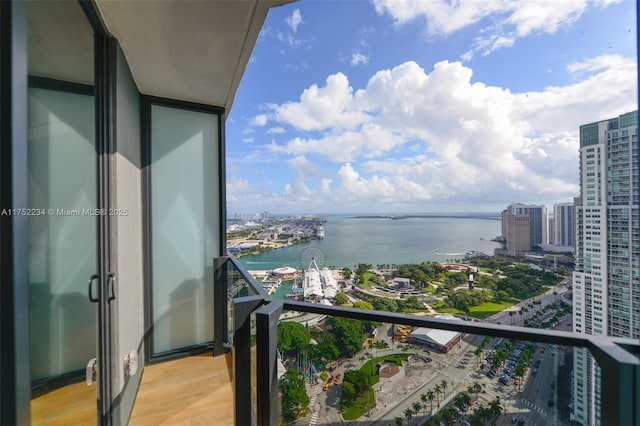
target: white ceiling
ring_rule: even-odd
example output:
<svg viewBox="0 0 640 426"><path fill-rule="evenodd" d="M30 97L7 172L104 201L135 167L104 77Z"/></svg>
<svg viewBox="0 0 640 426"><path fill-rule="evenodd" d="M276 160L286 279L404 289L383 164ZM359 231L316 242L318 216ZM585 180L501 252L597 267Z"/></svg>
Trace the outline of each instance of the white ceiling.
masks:
<svg viewBox="0 0 640 426"><path fill-rule="evenodd" d="M229 110L248 61L270 7L290 2L292 0L220 0L204 1L176 0L144 1L98 0L97 3L109 31L118 39L126 57L139 90L145 94L202 103L224 107Z"/></svg>
<svg viewBox="0 0 640 426"><path fill-rule="evenodd" d="M97 6L110 33L119 41L139 90L144 94L219 106L230 110L237 89L263 24L271 7L287 3L292 0L97 0ZM29 74L89 84L93 83L93 38L91 28L76 1L29 1L28 6Z"/></svg>
<svg viewBox="0 0 640 426"><path fill-rule="evenodd" d="M28 65L29 75L59 79L76 83L93 84L93 31L78 3L74 1L27 1Z"/></svg>

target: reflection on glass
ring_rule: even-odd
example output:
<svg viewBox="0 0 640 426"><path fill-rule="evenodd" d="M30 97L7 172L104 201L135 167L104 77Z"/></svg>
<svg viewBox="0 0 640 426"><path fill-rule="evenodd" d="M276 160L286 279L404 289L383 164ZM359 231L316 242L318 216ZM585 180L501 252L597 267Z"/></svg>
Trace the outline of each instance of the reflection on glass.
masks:
<svg viewBox="0 0 640 426"><path fill-rule="evenodd" d="M151 177L152 222L153 350L156 354L213 341L213 258L217 255L216 226L218 222L215 209L218 132L217 116L209 114L153 105L151 112L151 147L152 154Z"/></svg>
<svg viewBox="0 0 640 426"><path fill-rule="evenodd" d="M569 425L573 386L573 348L523 341L464 334L451 331L420 328L303 313L289 312L281 316L278 328L278 369L279 387L282 394L279 416L284 420L322 425L339 424L343 419L347 422L391 424L490 424L495 421L501 424L542 424Z"/></svg>
<svg viewBox="0 0 640 426"><path fill-rule="evenodd" d="M36 399L32 407L32 417L35 424L44 418L59 419L69 416L95 421L95 387L88 387L83 383L62 387L73 382L83 381L85 365L96 356L96 308L87 297L87 280L96 270L95 217L82 213L95 205L94 99L89 96L33 88L29 90L28 190L29 208L38 213L29 217L30 348L31 375L34 385L33 394ZM64 398L74 398L73 407L64 403ZM58 388L58 390L40 397L44 393Z"/></svg>

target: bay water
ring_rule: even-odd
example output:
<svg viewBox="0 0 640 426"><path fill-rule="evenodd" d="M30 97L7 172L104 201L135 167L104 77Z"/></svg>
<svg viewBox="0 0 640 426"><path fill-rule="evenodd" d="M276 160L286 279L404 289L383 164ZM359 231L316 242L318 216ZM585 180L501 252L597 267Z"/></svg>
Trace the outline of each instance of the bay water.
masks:
<svg viewBox="0 0 640 426"><path fill-rule="evenodd" d="M378 216L326 215L325 239L296 244L256 255L243 256L240 261L249 270L269 270L285 266L300 268L308 268L301 262L308 261L308 256L302 253L307 247L315 247L307 252L320 253L319 259L325 258L320 267L326 266L331 268L354 267L360 263L376 265L387 264L415 264L427 261L444 262L455 259L463 259L468 251L476 251L492 255L495 248L502 246L490 240L495 237L501 235L501 223L499 214L469 214L404 216L400 219Z"/></svg>

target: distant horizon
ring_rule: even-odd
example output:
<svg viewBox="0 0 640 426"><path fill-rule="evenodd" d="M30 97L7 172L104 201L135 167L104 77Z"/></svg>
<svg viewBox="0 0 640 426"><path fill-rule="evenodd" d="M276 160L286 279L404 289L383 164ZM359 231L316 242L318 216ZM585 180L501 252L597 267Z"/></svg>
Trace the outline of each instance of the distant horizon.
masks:
<svg viewBox="0 0 640 426"><path fill-rule="evenodd" d="M291 213L267 212L269 217L311 216L341 216L366 217L407 216L414 217L425 216L501 216L503 209L495 211L434 211L412 212L353 212L313 213ZM264 211L252 213L242 213L238 212L237 215L246 218L252 218L259 217ZM553 218L553 209L547 206L547 211L548 217ZM227 214L227 219L231 219L236 216L233 214Z"/></svg>

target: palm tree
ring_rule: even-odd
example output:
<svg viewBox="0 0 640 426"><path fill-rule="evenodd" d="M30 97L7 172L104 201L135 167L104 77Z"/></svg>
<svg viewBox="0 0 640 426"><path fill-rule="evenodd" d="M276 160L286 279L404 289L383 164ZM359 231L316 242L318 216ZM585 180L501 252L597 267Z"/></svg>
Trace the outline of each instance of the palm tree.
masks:
<svg viewBox="0 0 640 426"><path fill-rule="evenodd" d="M436 384L434 388L434 389L436 396L436 400L438 408L439 408L439 399L438 397L441 392L442 392L442 388L440 384Z"/></svg>
<svg viewBox="0 0 640 426"><path fill-rule="evenodd" d="M428 398L426 394L425 395L424 393L420 395L421 400L423 404L422 403L423 411L423 415L426 415L426 402Z"/></svg>
<svg viewBox="0 0 640 426"><path fill-rule="evenodd" d="M433 400L436 399L436 395L434 391L435 390L430 389L427 393L427 398L430 402L431 406L430 409L431 413L433 410Z"/></svg>
<svg viewBox="0 0 640 426"><path fill-rule="evenodd" d="M414 402L412 406L413 410L414 411L417 416L422 408L423 408L421 403L419 402Z"/></svg>
<svg viewBox="0 0 640 426"><path fill-rule="evenodd" d="M467 404L469 403L471 399L468 393L466 392L461 392L456 396L454 400L454 404L461 409L467 410L469 405Z"/></svg>
<svg viewBox="0 0 640 426"><path fill-rule="evenodd" d="M470 392L474 392L476 394L476 398L475 399L477 403L478 399L478 394L482 389L482 387L480 383L476 381L471 385L468 387L468 391Z"/></svg>
<svg viewBox="0 0 640 426"><path fill-rule="evenodd" d="M404 421L402 417L395 417L395 422L396 426L403 426L401 425L405 422Z"/></svg>
<svg viewBox="0 0 640 426"><path fill-rule="evenodd" d="M480 359L482 355L483 351L482 346L480 346L475 349L474 354L476 355L477 359L477 365L475 366L478 366L480 362Z"/></svg>
<svg viewBox="0 0 640 426"><path fill-rule="evenodd" d="M444 409L443 409L441 414L442 418L442 420L446 423L444 424L450 425L454 423L456 418L458 414L456 410L453 406L449 406Z"/></svg>
<svg viewBox="0 0 640 426"><path fill-rule="evenodd" d="M488 407L491 417L499 417L502 413L502 407L500 403L500 399L498 395L494 400L489 403L489 407Z"/></svg>
<svg viewBox="0 0 640 426"><path fill-rule="evenodd" d="M441 385L443 393L443 396L446 397L446 389L448 385L447 381L446 380L442 380Z"/></svg>
<svg viewBox="0 0 640 426"><path fill-rule="evenodd" d="M407 422L408 424L411 419L413 414L413 412L411 408L407 408L404 412L404 414L407 419Z"/></svg>

